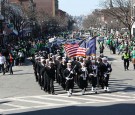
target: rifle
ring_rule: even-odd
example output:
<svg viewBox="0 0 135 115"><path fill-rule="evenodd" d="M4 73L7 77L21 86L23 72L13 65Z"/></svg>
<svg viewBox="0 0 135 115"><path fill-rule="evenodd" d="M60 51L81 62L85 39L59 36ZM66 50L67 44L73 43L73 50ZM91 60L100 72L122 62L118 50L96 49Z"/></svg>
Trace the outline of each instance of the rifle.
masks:
<svg viewBox="0 0 135 115"><path fill-rule="evenodd" d="M74 70L76 66L76 64L70 72L67 78L66 76L67 81L68 80L70 80L74 78L69 78L72 73L73 70L74 72Z"/></svg>

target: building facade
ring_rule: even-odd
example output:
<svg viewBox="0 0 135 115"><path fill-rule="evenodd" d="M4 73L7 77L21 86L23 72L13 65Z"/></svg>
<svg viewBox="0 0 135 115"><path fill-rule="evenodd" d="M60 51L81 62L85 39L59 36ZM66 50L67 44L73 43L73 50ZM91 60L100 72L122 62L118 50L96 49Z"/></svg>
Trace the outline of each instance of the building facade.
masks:
<svg viewBox="0 0 135 115"><path fill-rule="evenodd" d="M20 4L21 3L26 5L24 6L29 6L30 3L34 3L36 7L35 7L37 11L43 11L48 14L52 16L56 16L58 12L59 7L58 3L59 5L58 0L8 0L9 2L14 3Z"/></svg>
<svg viewBox="0 0 135 115"><path fill-rule="evenodd" d="M131 0L131 6L132 4L131 9L131 15L133 20L135 20L135 0ZM131 34L135 36L135 21L132 26Z"/></svg>

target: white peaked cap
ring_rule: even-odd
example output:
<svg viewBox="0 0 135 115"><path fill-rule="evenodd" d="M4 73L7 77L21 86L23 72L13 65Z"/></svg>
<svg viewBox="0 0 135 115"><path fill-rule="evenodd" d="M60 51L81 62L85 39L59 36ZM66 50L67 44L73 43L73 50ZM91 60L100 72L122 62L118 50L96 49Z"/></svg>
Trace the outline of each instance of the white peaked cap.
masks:
<svg viewBox="0 0 135 115"><path fill-rule="evenodd" d="M46 60L42 58L41 61L42 62Z"/></svg>
<svg viewBox="0 0 135 115"><path fill-rule="evenodd" d="M44 57L40 57L40 59L44 59Z"/></svg>
<svg viewBox="0 0 135 115"><path fill-rule="evenodd" d="M73 61L69 60L68 59L68 63L71 63Z"/></svg>
<svg viewBox="0 0 135 115"><path fill-rule="evenodd" d="M105 60L109 60L105 57L103 57L102 60L104 61Z"/></svg>
<svg viewBox="0 0 135 115"><path fill-rule="evenodd" d="M71 65L71 63L67 63L67 66Z"/></svg>
<svg viewBox="0 0 135 115"><path fill-rule="evenodd" d="M95 59L97 57L95 56L91 56Z"/></svg>
<svg viewBox="0 0 135 115"><path fill-rule="evenodd" d="M37 57L34 59L39 59L41 57Z"/></svg>
<svg viewBox="0 0 135 115"><path fill-rule="evenodd" d="M95 60L91 60L92 63L95 63Z"/></svg>

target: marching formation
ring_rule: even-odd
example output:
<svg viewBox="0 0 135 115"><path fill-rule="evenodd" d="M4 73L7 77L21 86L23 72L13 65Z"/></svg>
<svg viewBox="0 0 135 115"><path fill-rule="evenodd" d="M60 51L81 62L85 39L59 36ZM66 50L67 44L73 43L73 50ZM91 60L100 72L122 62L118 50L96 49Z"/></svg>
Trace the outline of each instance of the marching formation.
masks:
<svg viewBox="0 0 135 115"><path fill-rule="evenodd" d="M41 51L32 56L31 62L33 63L33 67L36 80L39 84L41 88L42 89L50 94L55 94L54 83L55 80L63 89L67 91L68 96L71 96L73 92L74 87L75 83L82 91L82 95L85 94L86 89L87 91L88 84L91 88L91 91L97 93L97 88L100 87L106 91L106 92L109 91L109 86L108 82L109 80L110 74L112 71L111 65L108 62L106 57L100 58L102 57L88 56L86 58L80 57L75 57L68 59L70 58L59 56L61 55L54 55L51 53L47 56L44 55L44 50L42 53Z"/></svg>

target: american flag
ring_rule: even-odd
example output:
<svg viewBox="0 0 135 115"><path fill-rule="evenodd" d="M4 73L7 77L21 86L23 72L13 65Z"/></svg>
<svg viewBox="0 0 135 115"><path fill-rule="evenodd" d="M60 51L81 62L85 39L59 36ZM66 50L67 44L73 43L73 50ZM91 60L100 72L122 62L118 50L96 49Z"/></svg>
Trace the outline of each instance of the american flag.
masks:
<svg viewBox="0 0 135 115"><path fill-rule="evenodd" d="M65 44L64 46L66 53L68 57L82 56L86 56L86 53L85 42L80 43L82 44Z"/></svg>

